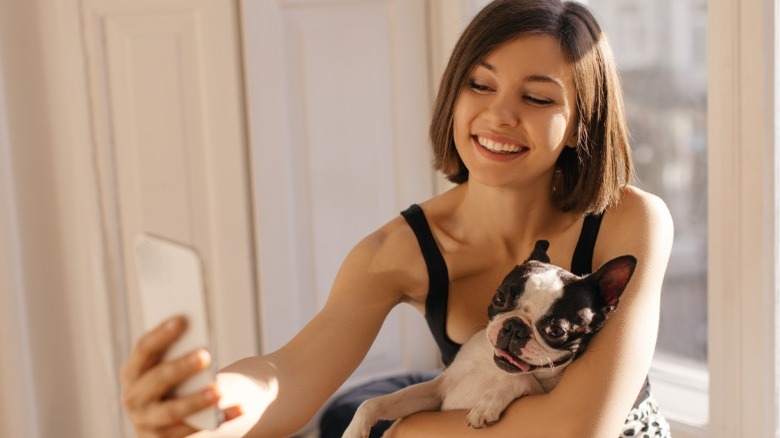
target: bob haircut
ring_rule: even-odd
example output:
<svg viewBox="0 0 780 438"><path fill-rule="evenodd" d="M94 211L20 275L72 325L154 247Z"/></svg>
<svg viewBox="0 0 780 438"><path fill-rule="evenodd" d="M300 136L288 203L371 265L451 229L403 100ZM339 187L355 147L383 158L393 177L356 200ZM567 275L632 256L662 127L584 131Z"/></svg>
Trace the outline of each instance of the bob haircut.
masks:
<svg viewBox="0 0 780 438"><path fill-rule="evenodd" d="M609 45L596 20L586 7L576 2L556 0L496 0L485 7L472 21L458 40L443 75L434 107L430 129L435 168L443 172L450 181L459 184L468 180L469 173L456 150L453 135L453 111L460 93L466 85L471 72L486 56L503 43L522 36L536 34L550 35L559 41L566 59L572 66L572 75L576 92L577 144L571 147L565 146L556 164L556 176L553 183L552 200L561 210L582 213L597 213L618 202L621 192L634 174L620 84L615 65Z"/></svg>

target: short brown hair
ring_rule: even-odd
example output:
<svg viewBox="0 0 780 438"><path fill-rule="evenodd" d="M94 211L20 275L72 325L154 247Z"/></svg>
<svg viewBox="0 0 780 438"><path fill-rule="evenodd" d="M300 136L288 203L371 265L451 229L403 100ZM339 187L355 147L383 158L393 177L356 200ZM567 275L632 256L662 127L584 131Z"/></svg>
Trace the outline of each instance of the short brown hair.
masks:
<svg viewBox="0 0 780 438"><path fill-rule="evenodd" d="M595 18L585 6L576 2L556 0L496 0L485 7L472 21L458 40L442 78L434 106L430 133L434 154L434 166L445 174L450 181L460 184L468 180L468 171L456 151L453 134L453 117L454 107L462 89L466 86L470 72L491 52L503 43L521 36L533 34L550 35L559 41L567 61L572 64L573 79L576 92L577 144L575 148L565 147L556 164L560 174L556 179L553 200L562 211L583 212L600 212L617 202L621 191L634 175L620 83L609 45Z"/></svg>

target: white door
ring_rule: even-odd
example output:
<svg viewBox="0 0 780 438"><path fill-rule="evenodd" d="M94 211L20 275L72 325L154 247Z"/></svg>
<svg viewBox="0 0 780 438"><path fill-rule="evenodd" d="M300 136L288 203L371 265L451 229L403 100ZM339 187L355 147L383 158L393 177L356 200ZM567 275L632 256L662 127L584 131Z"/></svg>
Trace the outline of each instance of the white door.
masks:
<svg viewBox="0 0 780 438"><path fill-rule="evenodd" d="M133 247L138 233L149 233L193 246L203 259L218 366L257 352L255 267L252 229L248 145L245 133L239 7L235 0L86 0L81 2L95 143L107 253L115 262L110 273L117 313L128 320L130 338L140 335L141 330Z"/></svg>
<svg viewBox="0 0 780 438"><path fill-rule="evenodd" d="M261 275L261 298L262 344L265 352L274 350L291 338L323 305L338 268L348 251L361 239L414 202L422 201L433 194L433 176L427 136L431 99L425 25L425 2L418 0L317 1L245 0L243 12L250 126L255 177ZM422 317L405 305L391 313L371 351L350 382L380 375L435 367L437 353Z"/></svg>

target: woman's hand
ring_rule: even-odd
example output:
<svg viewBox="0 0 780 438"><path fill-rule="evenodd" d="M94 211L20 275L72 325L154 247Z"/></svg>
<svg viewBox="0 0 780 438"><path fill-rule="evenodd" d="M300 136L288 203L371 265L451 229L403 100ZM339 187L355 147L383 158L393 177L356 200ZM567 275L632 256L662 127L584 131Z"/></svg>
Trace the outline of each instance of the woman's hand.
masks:
<svg viewBox="0 0 780 438"><path fill-rule="evenodd" d="M184 356L167 361L161 361L164 352L179 338L186 328L186 321L179 316L168 320L144 335L135 345L121 371L121 377L123 389L123 403L140 438L164 438L183 437L198 431L184 423L183 419L192 414L217 403L220 397L214 385L198 392L179 398L170 398L165 396L174 388L198 372L210 365L210 354L205 350L197 350ZM238 412L226 412L226 417L235 417Z"/></svg>

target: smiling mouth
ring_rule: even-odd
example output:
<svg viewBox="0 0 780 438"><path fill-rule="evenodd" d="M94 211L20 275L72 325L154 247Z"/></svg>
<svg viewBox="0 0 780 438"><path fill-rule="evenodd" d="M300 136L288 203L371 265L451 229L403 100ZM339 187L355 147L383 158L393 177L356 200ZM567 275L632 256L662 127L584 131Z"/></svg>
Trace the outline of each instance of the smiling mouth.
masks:
<svg viewBox="0 0 780 438"><path fill-rule="evenodd" d="M482 136L472 135L472 138L482 147L490 152L502 154L516 154L528 150L528 148L519 144L497 142Z"/></svg>
<svg viewBox="0 0 780 438"><path fill-rule="evenodd" d="M531 364L505 350L496 349L494 353L494 362L502 369L510 373L529 373L537 369L547 368L551 369L564 364L571 358L567 356L555 362L543 365L537 365Z"/></svg>

